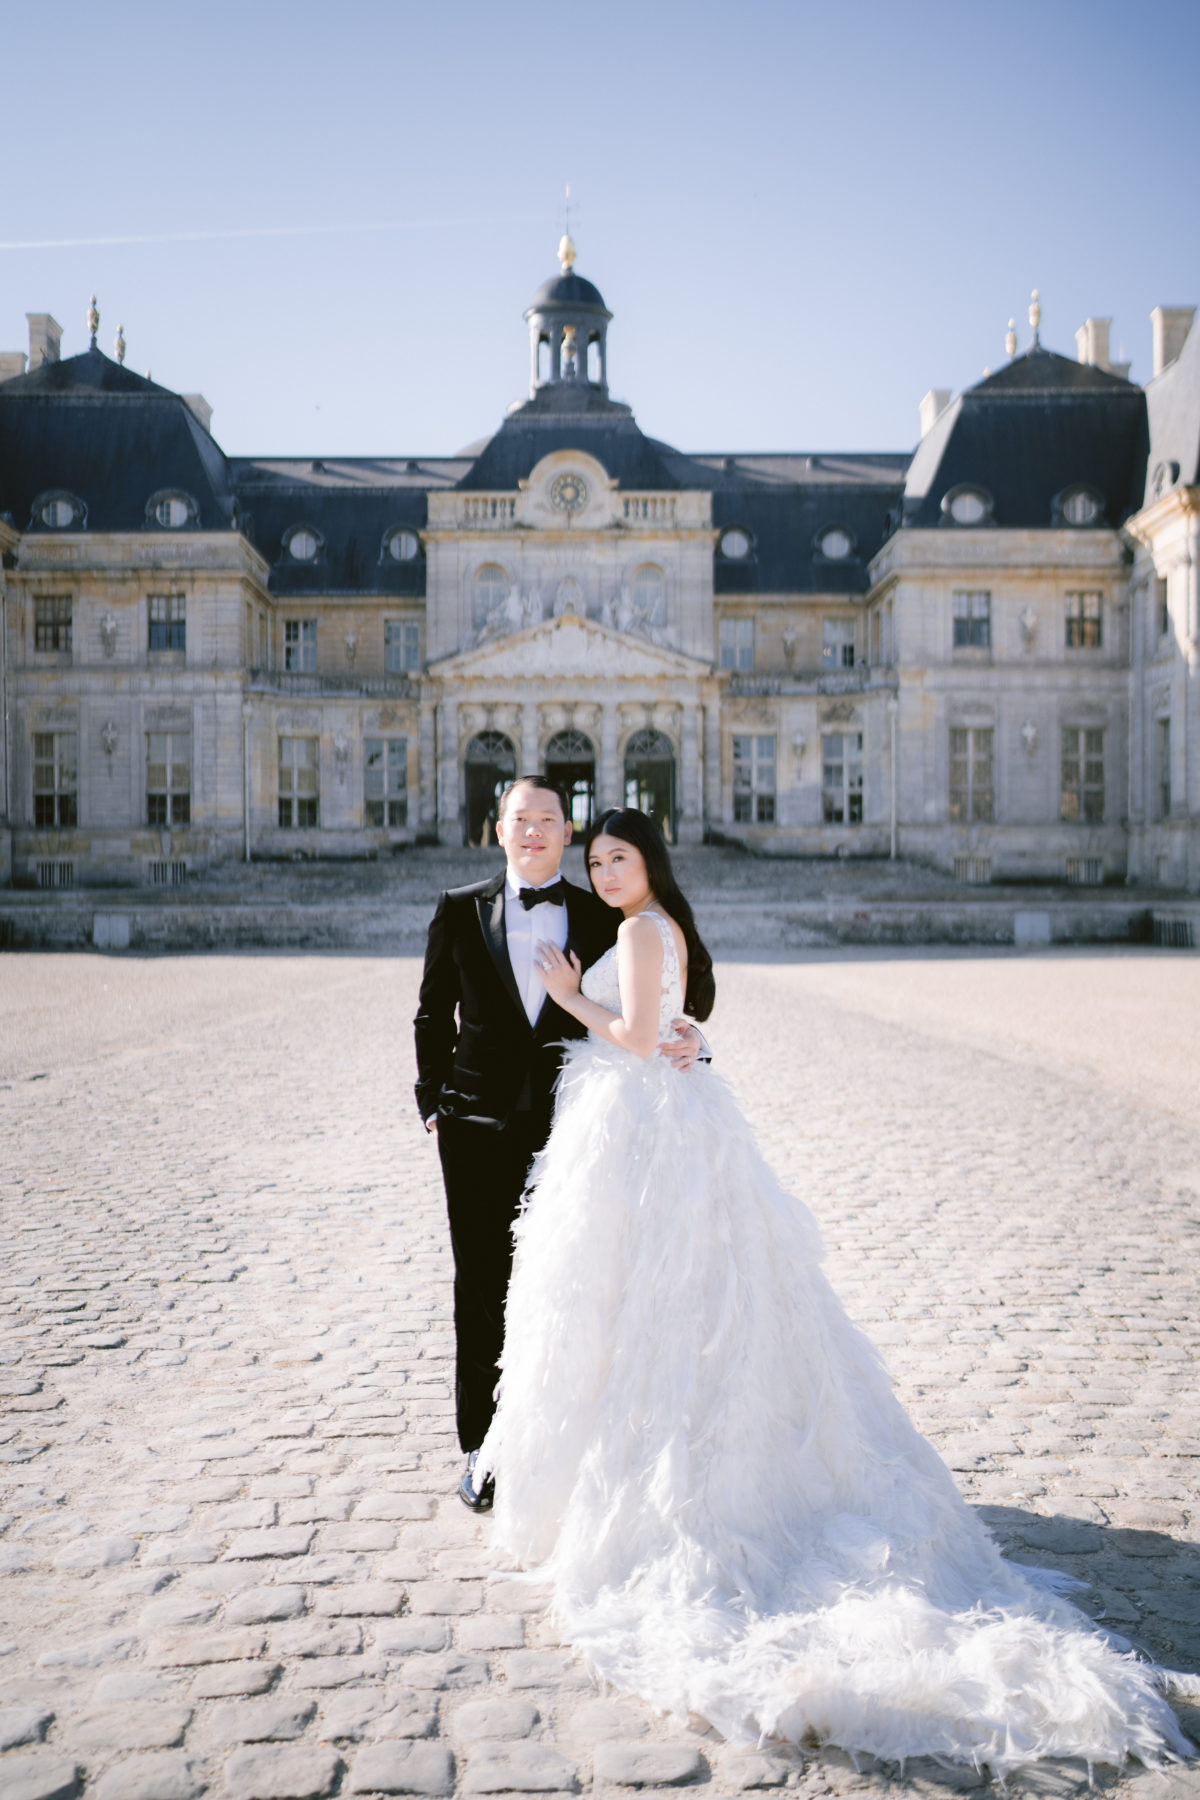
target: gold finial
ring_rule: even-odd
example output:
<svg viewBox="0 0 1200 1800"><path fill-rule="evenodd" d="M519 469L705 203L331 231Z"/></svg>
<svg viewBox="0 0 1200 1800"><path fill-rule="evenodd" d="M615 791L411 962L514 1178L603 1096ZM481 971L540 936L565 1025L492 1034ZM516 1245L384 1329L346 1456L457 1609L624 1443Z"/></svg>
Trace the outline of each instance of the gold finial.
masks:
<svg viewBox="0 0 1200 1800"><path fill-rule="evenodd" d="M97 303L97 297L93 294L90 299L90 303L87 318L92 347L95 348L100 319Z"/></svg>
<svg viewBox="0 0 1200 1800"><path fill-rule="evenodd" d="M1018 343L1015 318L1010 318L1005 341L1006 354L1011 358L1017 354Z"/></svg>
<svg viewBox="0 0 1200 1800"><path fill-rule="evenodd" d="M1039 291L1035 288L1032 292L1028 314L1029 322L1033 332L1033 345L1038 346L1040 342L1039 333L1042 311L1039 295Z"/></svg>
<svg viewBox="0 0 1200 1800"><path fill-rule="evenodd" d="M123 324L119 324L114 342L114 351L118 364L124 364L126 352L126 342L123 332Z"/></svg>
<svg viewBox="0 0 1200 1800"><path fill-rule="evenodd" d="M577 259L577 252L575 244L569 234L564 233L558 246L557 254L560 261L561 272L564 276L572 273L574 265Z"/></svg>

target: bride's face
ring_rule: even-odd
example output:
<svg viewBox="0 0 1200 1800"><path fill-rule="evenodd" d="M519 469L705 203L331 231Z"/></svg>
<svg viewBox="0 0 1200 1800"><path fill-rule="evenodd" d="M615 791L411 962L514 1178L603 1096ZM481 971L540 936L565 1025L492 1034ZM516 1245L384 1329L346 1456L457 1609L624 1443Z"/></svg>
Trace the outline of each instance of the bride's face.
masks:
<svg viewBox="0 0 1200 1800"><path fill-rule="evenodd" d="M606 903L627 913L639 910L648 903L652 896L644 858L637 848L621 839L602 833L593 840L588 856L588 872L596 892Z"/></svg>

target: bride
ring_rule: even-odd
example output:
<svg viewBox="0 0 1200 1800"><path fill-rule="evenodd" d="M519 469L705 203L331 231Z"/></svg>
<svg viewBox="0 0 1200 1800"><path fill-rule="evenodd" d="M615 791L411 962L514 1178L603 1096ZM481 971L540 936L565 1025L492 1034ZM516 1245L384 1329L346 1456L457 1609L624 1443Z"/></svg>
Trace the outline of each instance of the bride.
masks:
<svg viewBox="0 0 1200 1800"><path fill-rule="evenodd" d="M724 1081L703 1064L683 1078L653 1051L683 1008L702 1021L714 1002L713 970L655 824L635 809L610 809L587 834L584 862L597 893L624 914L616 945L581 978L578 960L544 944L537 950L547 991L590 1032L567 1050L552 1134L535 1167L526 1209L518 1224L497 1412L478 1463L496 1476L495 1531L500 1552L551 1580L555 1624L607 1680L678 1716L696 1712L731 1739L815 1738L889 1759L929 1754L1004 1771L1046 1755L1153 1762L1192 1751L1161 1691L1173 1678L1115 1647L1052 1589L1053 1577L1006 1563L931 1446L909 1422L875 1349L850 1322L820 1270L819 1230L806 1207L778 1187Z"/></svg>

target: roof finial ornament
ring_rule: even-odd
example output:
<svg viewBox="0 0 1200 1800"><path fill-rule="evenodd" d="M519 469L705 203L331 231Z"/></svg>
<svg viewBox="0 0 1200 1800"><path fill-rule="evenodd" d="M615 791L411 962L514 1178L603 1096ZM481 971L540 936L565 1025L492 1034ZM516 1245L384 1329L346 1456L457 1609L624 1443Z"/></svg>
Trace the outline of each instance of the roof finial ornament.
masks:
<svg viewBox="0 0 1200 1800"><path fill-rule="evenodd" d="M90 298L90 302L87 319L91 342L91 348L96 348L96 341L99 327L100 317L97 304L97 297L93 294Z"/></svg>
<svg viewBox="0 0 1200 1800"><path fill-rule="evenodd" d="M1040 348L1040 340L1039 331L1042 313L1038 289L1034 288L1032 292L1028 315L1033 334L1032 348Z"/></svg>
<svg viewBox="0 0 1200 1800"><path fill-rule="evenodd" d="M1005 341L1006 354L1011 358L1017 354L1018 342L1015 318L1010 318Z"/></svg>
<svg viewBox="0 0 1200 1800"><path fill-rule="evenodd" d="M123 331L123 324L119 324L114 342L114 351L118 364L123 365L126 353L126 342Z"/></svg>
<svg viewBox="0 0 1200 1800"><path fill-rule="evenodd" d="M570 234L571 192L570 184L566 183L565 190L564 217L564 233L559 244L557 254L560 261L561 274L570 275L577 257L576 247Z"/></svg>

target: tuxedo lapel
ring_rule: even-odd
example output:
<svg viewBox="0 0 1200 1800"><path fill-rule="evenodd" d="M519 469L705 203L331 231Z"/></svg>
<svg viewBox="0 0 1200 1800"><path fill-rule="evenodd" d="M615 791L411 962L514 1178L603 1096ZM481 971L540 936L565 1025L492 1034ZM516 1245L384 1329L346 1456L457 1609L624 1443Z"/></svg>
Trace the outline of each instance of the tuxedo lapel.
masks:
<svg viewBox="0 0 1200 1800"><path fill-rule="evenodd" d="M481 927L489 953L505 988L519 1012L523 1021L528 1025L528 1018L515 978L508 953L505 928L505 911L506 877L502 876L494 892L485 892L477 897L476 903Z"/></svg>

